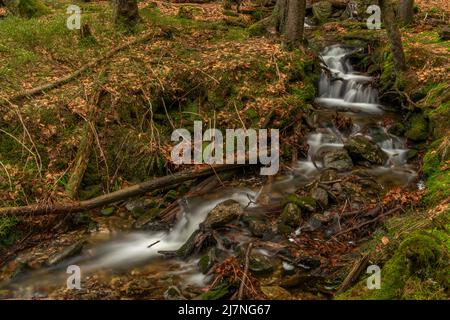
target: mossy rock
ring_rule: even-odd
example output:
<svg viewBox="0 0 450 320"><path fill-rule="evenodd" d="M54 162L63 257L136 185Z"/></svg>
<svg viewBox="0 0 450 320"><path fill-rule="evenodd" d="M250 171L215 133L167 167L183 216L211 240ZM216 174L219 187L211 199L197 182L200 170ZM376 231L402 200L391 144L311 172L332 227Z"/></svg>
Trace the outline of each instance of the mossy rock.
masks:
<svg viewBox="0 0 450 320"><path fill-rule="evenodd" d="M406 130L405 126L401 123L395 123L388 129L388 133L399 137L403 136L405 134Z"/></svg>
<svg viewBox="0 0 450 320"><path fill-rule="evenodd" d="M325 168L329 168L338 170L339 171L346 171L350 170L353 166L352 160L348 154L346 150L333 150L326 153L325 154L323 158L323 163Z"/></svg>
<svg viewBox="0 0 450 320"><path fill-rule="evenodd" d="M243 208L241 204L235 201L230 199L219 204L210 212L208 214L205 220L202 224L203 227L215 229L215 228L219 228L224 226L237 218L243 214Z"/></svg>
<svg viewBox="0 0 450 320"><path fill-rule="evenodd" d="M5 3L8 9L12 14L22 16L20 17L29 18L38 17L46 14L50 12L50 9L40 0L6 0Z"/></svg>
<svg viewBox="0 0 450 320"><path fill-rule="evenodd" d="M283 206L285 206L290 203L294 204L300 208L300 210L304 211L313 212L317 209L317 204L314 198L307 196L299 196L296 194L290 194L283 199Z"/></svg>
<svg viewBox="0 0 450 320"><path fill-rule="evenodd" d="M367 161L371 164L379 165L383 165L386 161L388 157L381 149L378 145L369 139L363 136L356 136L349 139L345 145L345 148L348 152L353 161L358 162L362 161L363 162Z"/></svg>
<svg viewBox="0 0 450 320"><path fill-rule="evenodd" d="M429 126L428 121L425 116L421 113L413 113L409 120L409 124L408 129L405 134L406 137L413 141L423 141L427 139L429 132Z"/></svg>
<svg viewBox="0 0 450 320"><path fill-rule="evenodd" d="M292 203L288 203L284 208L279 218L279 221L283 224L289 226L293 228L296 228L300 226L302 222L301 210L300 209L296 204Z"/></svg>

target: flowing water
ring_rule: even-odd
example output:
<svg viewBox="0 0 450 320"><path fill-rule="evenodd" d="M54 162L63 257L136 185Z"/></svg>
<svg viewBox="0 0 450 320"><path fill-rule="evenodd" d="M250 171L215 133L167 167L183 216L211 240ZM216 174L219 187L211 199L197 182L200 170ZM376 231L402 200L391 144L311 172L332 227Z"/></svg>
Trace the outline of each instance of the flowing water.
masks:
<svg viewBox="0 0 450 320"><path fill-rule="evenodd" d="M321 57L328 70L321 75L316 102L323 107L317 113L318 129L310 134L307 142L309 146L308 157L293 164L292 171L278 176L270 183L253 189L233 188L224 188L205 196L186 199L181 209L181 218L169 232L129 232L113 236L108 240L90 244L81 254L54 267L32 272L5 285L13 293L8 297L20 297L24 298L45 297L54 289L64 287L67 279L66 269L68 265L79 265L84 276L95 274L115 274L126 273L137 267L151 269L155 278L178 276L178 286L194 285L205 286L209 279L198 272L196 258L186 262L181 262L175 259L163 259L157 251L178 249L199 226L209 212L218 204L228 199L233 199L239 202L245 207L256 207L265 199L279 199L311 181L322 171L321 154L323 150L342 149L348 138L357 135L364 135L376 142L389 157L384 165L360 169L365 171L386 188L411 184L418 178L412 166L407 163L407 148L405 140L389 134L384 124L386 119L395 120L395 116L378 103L378 91L374 87L372 78L355 70L348 59L354 49L338 46L324 48ZM337 113L352 119L353 125L350 130L341 131L336 128L332 120ZM237 238L242 243L251 236L243 229Z"/></svg>

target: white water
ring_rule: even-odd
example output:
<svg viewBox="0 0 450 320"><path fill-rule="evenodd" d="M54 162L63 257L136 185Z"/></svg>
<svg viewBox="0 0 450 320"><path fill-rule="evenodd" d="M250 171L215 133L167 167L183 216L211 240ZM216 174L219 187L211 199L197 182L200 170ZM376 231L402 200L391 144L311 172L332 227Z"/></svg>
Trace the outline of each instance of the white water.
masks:
<svg viewBox="0 0 450 320"><path fill-rule="evenodd" d="M181 218L169 232L134 232L126 235L119 239L111 241L97 247L95 257L90 257L88 261L83 265L83 270L89 271L101 268L105 268L122 267L128 265L135 265L149 260L161 256L157 251L176 250L180 248L194 231L198 229L201 222L203 222L210 211L219 204L227 200L232 199L238 202L245 207L255 205L248 200L256 198L256 193L247 189L230 189L223 192L221 197L213 200L201 201L195 198L187 200L187 205L183 206L181 213Z"/></svg>
<svg viewBox="0 0 450 320"><path fill-rule="evenodd" d="M372 78L354 71L348 57L352 50L338 46L332 46L325 49L322 53L321 57L326 66L330 70L331 75L324 72L320 77L318 98L315 101L327 107L346 108L363 111L369 113L381 113L382 111L378 102L378 91L371 86Z"/></svg>

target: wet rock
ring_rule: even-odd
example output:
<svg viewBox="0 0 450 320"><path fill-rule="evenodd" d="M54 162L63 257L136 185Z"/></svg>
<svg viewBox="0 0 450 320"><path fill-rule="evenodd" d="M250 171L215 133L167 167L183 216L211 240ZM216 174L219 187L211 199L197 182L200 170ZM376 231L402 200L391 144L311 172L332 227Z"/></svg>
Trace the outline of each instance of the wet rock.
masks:
<svg viewBox="0 0 450 320"><path fill-rule="evenodd" d="M314 17L319 23L324 23L331 16L332 12L332 6L331 2L327 1L320 1L313 4L312 9Z"/></svg>
<svg viewBox="0 0 450 320"><path fill-rule="evenodd" d="M388 133L399 137L403 136L405 134L406 130L405 126L401 123L395 123L388 129Z"/></svg>
<svg viewBox="0 0 450 320"><path fill-rule="evenodd" d="M216 206L208 215L206 219L201 225L206 228L211 228L213 229L222 227L228 223L234 220L243 214L243 208L241 204L233 200L228 200L221 203Z"/></svg>
<svg viewBox="0 0 450 320"><path fill-rule="evenodd" d="M352 160L348 154L346 150L334 150L326 153L323 158L323 163L325 168L330 169L335 169L339 171L346 171L350 170L353 166Z"/></svg>
<svg viewBox="0 0 450 320"><path fill-rule="evenodd" d="M267 257L263 255L259 254L252 254L249 260L249 270L254 274L260 276L265 276L273 272L274 269L270 259Z"/></svg>
<svg viewBox="0 0 450 320"><path fill-rule="evenodd" d="M182 294L180 289L175 286L170 286L164 293L164 298L167 300L186 300L186 299Z"/></svg>
<svg viewBox="0 0 450 320"><path fill-rule="evenodd" d="M52 266L57 264L64 260L77 254L81 251L84 245L85 241L86 240L81 240L67 247L62 251L53 255L53 256L49 257L48 261L48 265Z"/></svg>
<svg viewBox="0 0 450 320"><path fill-rule="evenodd" d="M199 230L195 230L186 242L175 252L176 256L184 259L188 257L193 254L202 252L207 248L215 245L216 241L210 232L206 232Z"/></svg>
<svg viewBox="0 0 450 320"><path fill-rule="evenodd" d="M311 195L319 204L322 208L326 208L328 206L329 202L328 193L325 189L318 187L317 187L312 190Z"/></svg>
<svg viewBox="0 0 450 320"><path fill-rule="evenodd" d="M429 130L428 120L425 118L423 114L419 113L414 113L410 118L408 129L405 134L405 136L409 139L413 141L422 141L426 140L428 136Z"/></svg>
<svg viewBox="0 0 450 320"><path fill-rule="evenodd" d="M301 210L298 206L292 203L288 203L284 208L279 218L279 221L283 224L293 228L296 228L300 226L302 222Z"/></svg>
<svg viewBox="0 0 450 320"><path fill-rule="evenodd" d="M284 198L283 202L283 206L285 206L290 203L294 204L300 208L300 210L306 211L313 212L317 209L317 204L314 198L306 196L299 196L295 194L291 194Z"/></svg>
<svg viewBox="0 0 450 320"><path fill-rule="evenodd" d="M319 179L322 182L328 182L338 180L339 177L337 171L334 169L326 169L322 171L322 172Z"/></svg>
<svg viewBox="0 0 450 320"><path fill-rule="evenodd" d="M356 136L349 139L345 146L345 148L348 152L353 161L358 162L368 162L371 164L379 165L383 165L386 161L388 157L381 149L378 145L369 139L363 136Z"/></svg>
<svg viewBox="0 0 450 320"><path fill-rule="evenodd" d="M271 231L270 226L265 222L261 220L257 219L253 219L249 221L249 229L254 237L263 237L267 232Z"/></svg>
<svg viewBox="0 0 450 320"><path fill-rule="evenodd" d="M292 297L290 293L285 289L279 286L261 286L261 291L265 294L268 299L273 300L288 300L292 299Z"/></svg>

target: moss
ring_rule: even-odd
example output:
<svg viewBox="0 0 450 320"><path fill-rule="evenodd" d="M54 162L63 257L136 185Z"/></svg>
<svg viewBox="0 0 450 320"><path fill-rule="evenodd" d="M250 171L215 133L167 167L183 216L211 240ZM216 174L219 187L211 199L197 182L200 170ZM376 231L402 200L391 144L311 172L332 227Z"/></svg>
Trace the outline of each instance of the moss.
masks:
<svg viewBox="0 0 450 320"><path fill-rule="evenodd" d="M449 279L448 275L449 265L449 248L443 241L432 232L417 231L404 239L393 257L386 262L381 271L381 288L378 290L369 290L366 286L366 280L363 280L351 290L337 297L339 299L411 299L415 298L426 299L433 299L438 298L447 299L444 292L449 289Z"/></svg>
<svg viewBox="0 0 450 320"><path fill-rule="evenodd" d="M428 205L432 205L436 204L450 196L450 171L445 163L450 159L450 143L448 138L443 138L432 143L424 157L423 162L423 171L427 179L426 182L427 190L423 201Z"/></svg>
<svg viewBox="0 0 450 320"><path fill-rule="evenodd" d="M49 13L49 9L42 1L38 0L7 0L7 6L12 13L27 18L38 17Z"/></svg>
<svg viewBox="0 0 450 320"><path fill-rule="evenodd" d="M413 113L409 120L409 127L405 134L405 136L411 140L416 141L422 141L427 139L429 132L429 126L427 118L421 113Z"/></svg>
<svg viewBox="0 0 450 320"><path fill-rule="evenodd" d="M18 226L19 220L15 217L0 217L0 246L9 246L11 245L21 237L20 232L16 231L17 224Z"/></svg>
<svg viewBox="0 0 450 320"><path fill-rule="evenodd" d="M292 203L296 205L302 210L311 211L315 211L317 207L317 204L315 200L311 197L305 196L301 197L295 194L291 194L289 195L283 199L283 206L285 206L289 203Z"/></svg>

